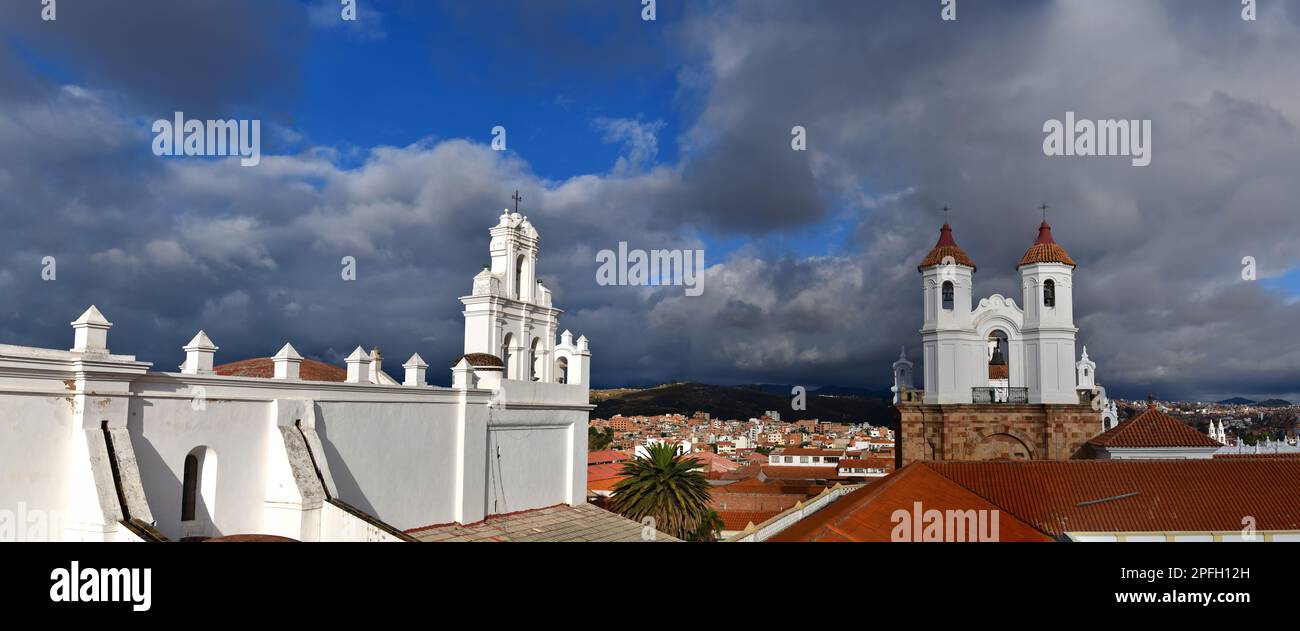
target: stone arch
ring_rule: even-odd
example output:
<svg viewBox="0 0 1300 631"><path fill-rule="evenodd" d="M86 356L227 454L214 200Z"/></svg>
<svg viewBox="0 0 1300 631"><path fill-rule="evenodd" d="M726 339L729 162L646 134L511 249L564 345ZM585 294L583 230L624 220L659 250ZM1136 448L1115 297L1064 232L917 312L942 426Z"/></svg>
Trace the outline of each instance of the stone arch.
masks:
<svg viewBox="0 0 1300 631"><path fill-rule="evenodd" d="M1008 426L1002 426L981 434L977 440L971 443L968 449L968 456L974 460L1019 459L1028 460L1037 459L1035 441L1023 432Z"/></svg>

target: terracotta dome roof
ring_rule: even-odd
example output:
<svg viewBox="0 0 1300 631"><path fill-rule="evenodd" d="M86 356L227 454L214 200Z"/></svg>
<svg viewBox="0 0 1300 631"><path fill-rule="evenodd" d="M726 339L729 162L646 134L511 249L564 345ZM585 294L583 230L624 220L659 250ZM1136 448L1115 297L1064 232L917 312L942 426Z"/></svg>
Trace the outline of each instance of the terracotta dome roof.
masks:
<svg viewBox="0 0 1300 631"><path fill-rule="evenodd" d="M299 540L281 536L265 534L236 534L224 536L204 539L203 542L299 542Z"/></svg>
<svg viewBox="0 0 1300 631"><path fill-rule="evenodd" d="M945 223L941 228L941 235L935 246L926 256L918 267L918 271L930 267L941 265L947 257L952 257L953 261L957 264L969 267L974 270L976 266L969 256L956 244L952 236L952 230L949 224Z"/></svg>
<svg viewBox="0 0 1300 631"><path fill-rule="evenodd" d="M461 359L467 360L470 365L477 368L490 367L504 368L504 364L501 359L495 355L487 353L470 353L457 358L452 363L452 367L459 363Z"/></svg>
<svg viewBox="0 0 1300 631"><path fill-rule="evenodd" d="M1061 263L1073 267L1077 266L1075 262L1068 254L1063 247L1054 241L1049 224L1044 220L1040 226L1038 238L1023 256L1018 265L1019 266L1041 263Z"/></svg>
<svg viewBox="0 0 1300 631"><path fill-rule="evenodd" d="M274 377L274 363L272 358L254 358L220 365L214 368L216 374L224 376L234 376L270 379ZM347 372L344 368L309 359L303 359L300 365L300 379L307 381L345 382L347 378Z"/></svg>

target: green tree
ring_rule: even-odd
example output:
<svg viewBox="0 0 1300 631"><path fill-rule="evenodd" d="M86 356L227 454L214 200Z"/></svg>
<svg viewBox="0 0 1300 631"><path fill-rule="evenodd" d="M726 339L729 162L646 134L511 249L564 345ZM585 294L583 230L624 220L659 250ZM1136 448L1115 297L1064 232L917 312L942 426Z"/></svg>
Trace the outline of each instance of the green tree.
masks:
<svg viewBox="0 0 1300 631"><path fill-rule="evenodd" d="M612 427L607 427L602 431L589 425L589 442L588 440L589 451L599 450L608 448L612 443L614 439L614 431Z"/></svg>
<svg viewBox="0 0 1300 631"><path fill-rule="evenodd" d="M657 530L681 539L691 539L693 534L699 531L709 512L711 497L707 479L700 469L703 465L698 459L677 454L677 446L663 443L652 443L646 446L647 455L626 462L621 472L624 478L615 485L608 505L609 509L630 519L641 522L647 517L652 517Z"/></svg>
<svg viewBox="0 0 1300 631"><path fill-rule="evenodd" d="M686 537L690 541L701 541L712 542L717 541L721 538L721 534L724 524L719 514L714 510L710 509L703 517L698 527Z"/></svg>

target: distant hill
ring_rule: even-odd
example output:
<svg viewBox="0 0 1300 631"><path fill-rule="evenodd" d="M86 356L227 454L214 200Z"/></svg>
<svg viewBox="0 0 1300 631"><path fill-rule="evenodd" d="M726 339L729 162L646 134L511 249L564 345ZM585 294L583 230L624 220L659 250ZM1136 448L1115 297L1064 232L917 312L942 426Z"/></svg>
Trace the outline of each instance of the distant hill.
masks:
<svg viewBox="0 0 1300 631"><path fill-rule="evenodd" d="M1252 400L1240 397L1234 397L1232 398L1223 400L1218 402L1218 404L1229 405L1250 405L1256 403Z"/></svg>
<svg viewBox="0 0 1300 631"><path fill-rule="evenodd" d="M1279 399L1267 399L1269 400L1260 401L1255 404L1261 407L1287 407L1292 405L1290 401Z"/></svg>
<svg viewBox="0 0 1300 631"><path fill-rule="evenodd" d="M807 410L791 411L790 386L760 385L731 387L689 382L678 382L647 388L626 388L591 391L591 402L597 406L590 415L594 418L608 418L617 414L629 415L692 414L697 411L706 412L715 418L743 420L760 416L767 410L778 410L785 421L814 418L830 422L869 422L875 425L893 425L893 410L888 397L879 396L825 395L809 392L806 399Z"/></svg>
<svg viewBox="0 0 1300 631"><path fill-rule="evenodd" d="M892 400L892 393L889 389L875 390L871 389L839 386L820 386L808 388L807 392L811 394L834 396L855 396L867 398L887 398ZM766 393L790 397L794 386L790 384L749 384L735 387L759 390Z"/></svg>

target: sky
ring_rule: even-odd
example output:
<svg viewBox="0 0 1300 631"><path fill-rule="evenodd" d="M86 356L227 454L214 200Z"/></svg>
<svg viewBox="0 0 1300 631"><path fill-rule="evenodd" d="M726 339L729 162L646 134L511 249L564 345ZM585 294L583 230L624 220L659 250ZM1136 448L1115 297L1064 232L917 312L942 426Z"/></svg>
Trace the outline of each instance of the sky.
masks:
<svg viewBox="0 0 1300 631"><path fill-rule="evenodd" d="M560 327L590 338L595 386L648 385L674 380L885 388L902 345L918 360L921 296L917 264L937 239L946 204L956 240L976 262L975 296L1018 296L1015 263L1036 237L1043 202L1056 238L1078 263L1074 280L1077 334L1112 397L1212 400L1231 396L1300 398L1300 227L1294 200L1300 199L1300 2L1260 0L1255 21L1241 20L1239 3L1205 0L958 2L956 21L942 21L938 1L660 0L649 22L639 0L503 1L358 0L356 21L341 20L339 0L57 1L56 20L42 21L40 0L12 0L0 11L0 344L69 348L71 321L93 303L113 322L108 347L172 371L183 361L182 346L201 328L218 344L217 363L273 354L287 341L306 356L338 364L357 346L383 348L391 372L415 351L431 363L430 381L444 384L464 342L460 298L488 258L488 231L515 191L541 236L539 272L563 313ZM262 162L242 167L237 157L154 156L152 124L179 111L188 119L257 119L262 127ZM1069 111L1081 118L1152 121L1152 161L1139 168L1124 157L1047 156L1042 125ZM597 253L623 242L640 249L703 249L706 268L699 297L678 288L598 285ZM341 280L344 256L357 260L357 280ZM794 126L806 129L806 151L790 147ZM506 128L506 150L492 148L495 126ZM1246 256L1254 258L1256 279L1242 278ZM43 280L47 256L56 262L55 279Z"/></svg>

